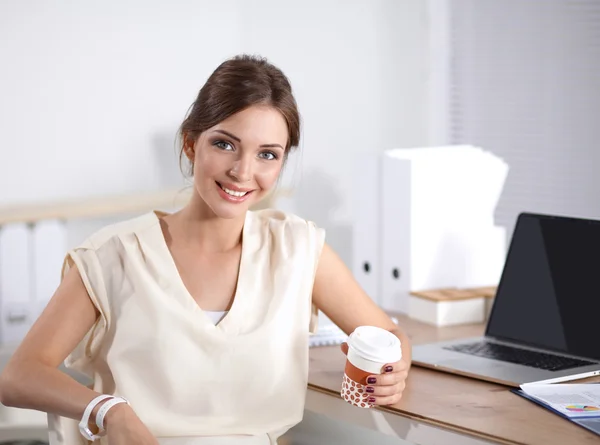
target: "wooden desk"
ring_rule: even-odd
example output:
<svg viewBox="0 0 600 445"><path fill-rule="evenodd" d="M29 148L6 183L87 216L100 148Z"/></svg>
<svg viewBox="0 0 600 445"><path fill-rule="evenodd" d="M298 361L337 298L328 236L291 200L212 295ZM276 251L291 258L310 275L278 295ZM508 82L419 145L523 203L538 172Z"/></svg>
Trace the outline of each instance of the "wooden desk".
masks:
<svg viewBox="0 0 600 445"><path fill-rule="evenodd" d="M362 423L376 425L375 429L409 440L407 427L430 427L448 433L448 437L455 436L454 442L480 444L494 443L526 445L577 444L600 444L600 438L580 427L510 392L507 387L418 367L413 364L401 402L391 407L377 408L379 419L374 418ZM345 357L338 347L311 348L310 357L309 390L307 397L307 409L354 423L374 415L368 411L353 407L342 400L339 394L341 387ZM437 328L400 316L399 322L415 344L481 335L484 329L484 325L477 325ZM400 426L393 427L396 417ZM450 443L450 439L445 441L436 443Z"/></svg>

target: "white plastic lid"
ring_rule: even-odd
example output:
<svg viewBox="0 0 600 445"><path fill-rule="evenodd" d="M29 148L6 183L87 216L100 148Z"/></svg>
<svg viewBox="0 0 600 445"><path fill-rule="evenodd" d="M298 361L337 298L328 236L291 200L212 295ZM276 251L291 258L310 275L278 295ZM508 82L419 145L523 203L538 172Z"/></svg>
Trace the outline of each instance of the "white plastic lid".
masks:
<svg viewBox="0 0 600 445"><path fill-rule="evenodd" d="M347 341L349 347L353 349L357 354L370 361L385 363L393 363L399 361L402 357L400 340L392 333L384 329L373 326L360 326L350 335Z"/></svg>

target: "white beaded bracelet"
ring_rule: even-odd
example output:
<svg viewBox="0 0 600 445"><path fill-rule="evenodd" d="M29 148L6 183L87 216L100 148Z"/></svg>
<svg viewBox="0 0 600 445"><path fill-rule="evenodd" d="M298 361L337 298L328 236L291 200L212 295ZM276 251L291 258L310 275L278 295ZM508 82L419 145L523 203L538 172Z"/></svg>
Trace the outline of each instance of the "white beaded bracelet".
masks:
<svg viewBox="0 0 600 445"><path fill-rule="evenodd" d="M105 403L99 410L96 416L96 425L98 426L100 435L104 435L104 419L109 410L116 405L121 403L125 403L129 405L129 403L125 398L121 397L114 397Z"/></svg>
<svg viewBox="0 0 600 445"><path fill-rule="evenodd" d="M94 435L89 428L89 419L92 412L95 407L102 401L114 397L110 395L101 395L91 400L84 411L82 418L79 424L79 430L82 435L86 440L90 441L94 441L101 437L100 435Z"/></svg>

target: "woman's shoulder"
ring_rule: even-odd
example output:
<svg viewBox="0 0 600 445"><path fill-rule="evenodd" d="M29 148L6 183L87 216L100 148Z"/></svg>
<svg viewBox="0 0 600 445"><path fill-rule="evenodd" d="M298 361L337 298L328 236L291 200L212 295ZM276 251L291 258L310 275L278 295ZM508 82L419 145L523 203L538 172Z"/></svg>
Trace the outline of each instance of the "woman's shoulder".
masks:
<svg viewBox="0 0 600 445"><path fill-rule="evenodd" d="M90 249L97 250L101 248L111 241L124 235L133 234L144 230L160 222L155 212L148 212L146 214L111 224L105 226L93 233L82 243L80 247Z"/></svg>
<svg viewBox="0 0 600 445"><path fill-rule="evenodd" d="M317 226L314 222L303 218L293 213L284 211L277 209L260 209L262 210L250 211L254 219L259 222L273 227L280 226L287 226L291 228L296 227L300 229L309 226Z"/></svg>
<svg viewBox="0 0 600 445"><path fill-rule="evenodd" d="M289 239L294 239L301 242L316 238L320 240L324 239L325 235L325 230L317 225L314 221L303 218L293 213L275 209L263 209L251 212L254 220L257 221L256 227L263 227L272 235L281 240L282 238Z"/></svg>

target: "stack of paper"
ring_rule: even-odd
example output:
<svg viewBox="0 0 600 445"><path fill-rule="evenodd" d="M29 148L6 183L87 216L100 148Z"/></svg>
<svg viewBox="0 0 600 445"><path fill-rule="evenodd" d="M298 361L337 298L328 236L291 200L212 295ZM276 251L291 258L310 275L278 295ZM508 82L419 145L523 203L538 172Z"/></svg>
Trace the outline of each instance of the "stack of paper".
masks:
<svg viewBox="0 0 600 445"><path fill-rule="evenodd" d="M309 336L309 347L330 346L339 345L346 341L349 337L343 331L324 315L320 315L319 320L319 324L317 332ZM398 324L398 320L396 317L392 317L392 321L396 324Z"/></svg>
<svg viewBox="0 0 600 445"><path fill-rule="evenodd" d="M591 383L589 384L541 384L534 383L522 385L520 390L515 390L516 393L535 402L545 408L593 432L600 435L600 385Z"/></svg>
<svg viewBox="0 0 600 445"><path fill-rule="evenodd" d="M408 295L412 291L450 287L464 288L496 285L500 276L506 252L506 229L494 225L494 213L508 173L508 165L500 158L478 147L462 145L388 150L382 154L358 160L354 208L354 274L361 285L385 310L407 313L408 309Z"/></svg>
<svg viewBox="0 0 600 445"><path fill-rule="evenodd" d="M326 346L330 346L339 345L345 341L348 337L342 330L330 321L322 325L320 324L316 333L311 335L309 338L309 347Z"/></svg>

